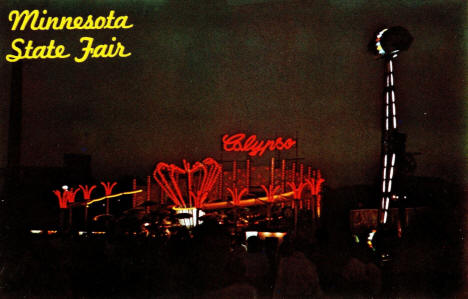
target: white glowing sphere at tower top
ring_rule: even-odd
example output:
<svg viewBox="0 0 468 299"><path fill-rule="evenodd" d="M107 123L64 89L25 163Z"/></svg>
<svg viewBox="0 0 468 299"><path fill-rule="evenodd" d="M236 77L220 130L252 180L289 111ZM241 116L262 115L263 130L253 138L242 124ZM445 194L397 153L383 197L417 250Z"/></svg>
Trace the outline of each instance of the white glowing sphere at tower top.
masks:
<svg viewBox="0 0 468 299"><path fill-rule="evenodd" d="M400 26L395 26L397 27L386 28L378 32L375 38L375 49L379 55L385 56L386 55L393 55L401 51L407 50L411 44L413 40L413 38L409 32L404 28Z"/></svg>

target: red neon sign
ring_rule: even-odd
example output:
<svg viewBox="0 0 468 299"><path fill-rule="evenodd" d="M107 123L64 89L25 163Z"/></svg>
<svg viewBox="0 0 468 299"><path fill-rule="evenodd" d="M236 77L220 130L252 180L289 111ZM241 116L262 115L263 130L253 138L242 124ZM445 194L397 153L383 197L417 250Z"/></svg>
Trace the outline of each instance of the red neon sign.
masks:
<svg viewBox="0 0 468 299"><path fill-rule="evenodd" d="M249 156L262 156L266 150L272 151L277 150L288 150L296 144L296 140L288 137L285 141L281 136L275 139L263 140L257 140L257 135L252 135L246 139L246 134L240 133L238 134L230 135L226 134L222 137L223 147L224 151L248 152Z"/></svg>
<svg viewBox="0 0 468 299"><path fill-rule="evenodd" d="M153 177L163 190L178 207L195 207L200 208L207 199L209 193L212 189L221 171L221 165L211 158L207 158L201 162L197 162L192 165L184 160L183 163L184 167L183 169L173 164L168 164L161 162L157 165L153 173ZM176 176L184 174L187 175L187 196L184 196ZM199 179L198 184L195 184L194 179L195 173L199 173ZM185 201L188 199L188 203Z"/></svg>
<svg viewBox="0 0 468 299"><path fill-rule="evenodd" d="M105 190L105 194L106 196L110 196L112 194L112 190L117 184L117 182L113 182L112 184L109 182L101 182L101 184L104 188Z"/></svg>
<svg viewBox="0 0 468 299"><path fill-rule="evenodd" d="M66 209L68 205L68 203L74 203L76 194L80 189L73 190L73 188L71 188L70 191L66 190L64 190L62 194L59 190L54 190L53 192L57 197L59 201L59 207L62 209Z"/></svg>
<svg viewBox="0 0 468 299"><path fill-rule="evenodd" d="M325 180L322 176L320 170L317 170L317 172L313 171L313 177L310 179L306 179L307 185L308 183L310 188L312 196L316 196L317 216L320 217L321 211L321 197L320 193L321 191L321 187Z"/></svg>
<svg viewBox="0 0 468 299"><path fill-rule="evenodd" d="M52 192L58 197L59 203L59 207L62 209L66 209L67 207L67 199L64 195L63 197L61 191L55 190Z"/></svg>
<svg viewBox="0 0 468 299"><path fill-rule="evenodd" d="M276 186L275 188L272 184L270 184L268 190L265 185L261 185L261 188L265 191L267 199L269 202L273 202L275 201L275 197L274 196L280 188L280 186Z"/></svg>
<svg viewBox="0 0 468 299"><path fill-rule="evenodd" d="M248 190L247 188L243 188L239 193L239 189L236 187L235 189L234 187L234 192L231 188L227 188L228 192L231 194L234 205L239 205L240 203L241 198L248 192Z"/></svg>
<svg viewBox="0 0 468 299"><path fill-rule="evenodd" d="M296 200L300 199L302 196L302 192L304 188L307 184L305 183L299 183L298 187L294 182L288 182L287 184L291 189L293 192L293 198Z"/></svg>
<svg viewBox="0 0 468 299"><path fill-rule="evenodd" d="M79 187L82 191L83 192L84 200L89 201L91 196L92 191L96 188L96 185L94 185L90 187L88 185L82 186L84 185L79 185Z"/></svg>

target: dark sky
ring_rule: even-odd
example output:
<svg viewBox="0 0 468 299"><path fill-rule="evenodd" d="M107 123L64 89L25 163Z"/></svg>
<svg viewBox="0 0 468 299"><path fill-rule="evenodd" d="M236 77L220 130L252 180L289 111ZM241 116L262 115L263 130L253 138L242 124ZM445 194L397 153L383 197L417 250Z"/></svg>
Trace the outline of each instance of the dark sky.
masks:
<svg viewBox="0 0 468 299"><path fill-rule="evenodd" d="M465 183L465 124L464 105L466 78L463 28L466 24L466 7L463 1L354 1L288 1L137 1L116 1L37 1L23 2L10 1L2 8L1 69L1 139L6 149L11 67L4 56L12 52L10 44L14 38L32 39L38 44L54 39L67 47L74 57L80 54L80 37L89 36L101 43L108 43L113 35L133 54L128 58L96 59L79 64L71 60L28 60L24 65L23 99L22 166L61 166L64 153L83 153L91 155L94 176L102 180L123 175L149 175L157 161L179 163L184 158L194 161L210 156L220 158L220 136L225 133L246 132L265 138L299 136L299 154L309 164L322 170L331 187L374 182L379 172L384 63L366 51L373 33L385 27L402 25L415 37L411 48L397 58L395 66L396 91L400 131L407 134L407 151L421 153L417 158L417 175L441 177L453 182ZM128 30L74 31L10 31L7 13L12 9L35 9L47 9L50 16L88 15L105 16L114 8L117 15L127 15L134 27ZM2 165L7 161L4 152L0 150ZM244 159L246 155L238 154L228 158Z"/></svg>

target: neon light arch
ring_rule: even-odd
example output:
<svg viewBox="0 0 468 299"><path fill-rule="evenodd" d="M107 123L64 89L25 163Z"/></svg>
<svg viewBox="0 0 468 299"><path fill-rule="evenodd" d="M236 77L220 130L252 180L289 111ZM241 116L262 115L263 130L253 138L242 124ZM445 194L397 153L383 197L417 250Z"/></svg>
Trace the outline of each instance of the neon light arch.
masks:
<svg viewBox="0 0 468 299"><path fill-rule="evenodd" d="M221 165L212 158L206 158L201 162L197 162L192 165L183 159L184 168L183 169L173 164L169 164L162 162L158 163L153 173L153 177L162 189L169 197L175 205L181 208L192 207L201 207L207 199L209 193L213 188L218 178L221 171ZM176 177L176 175L185 175L187 176L187 187L186 196L184 197L181 187L180 182ZM194 182L194 175L199 173L199 184L195 185ZM188 199L188 204L185 200Z"/></svg>

